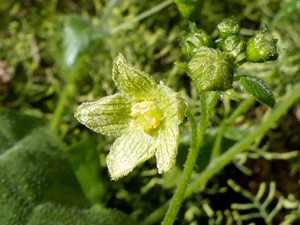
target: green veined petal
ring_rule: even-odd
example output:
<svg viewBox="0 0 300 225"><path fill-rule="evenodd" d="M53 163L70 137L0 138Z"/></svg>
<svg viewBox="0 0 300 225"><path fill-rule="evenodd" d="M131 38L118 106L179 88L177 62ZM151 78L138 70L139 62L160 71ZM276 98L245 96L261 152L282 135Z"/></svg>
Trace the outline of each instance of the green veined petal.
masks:
<svg viewBox="0 0 300 225"><path fill-rule="evenodd" d="M121 93L118 93L113 95L105 97L97 101L84 103L79 106L75 115L79 122L83 124L90 129L96 132L101 133L105 135L119 136L128 128L131 117L130 115L131 105L130 101Z"/></svg>
<svg viewBox="0 0 300 225"><path fill-rule="evenodd" d="M169 122L167 121L163 128L160 130L159 135L159 139L158 137L159 142L157 146L156 155L157 164L158 172L161 173L169 171L174 165L176 161L177 152L178 148L179 136L179 131L178 124L175 122Z"/></svg>
<svg viewBox="0 0 300 225"><path fill-rule="evenodd" d="M153 137L135 129L130 129L122 136L117 139L112 146L109 154L107 157L107 165L112 179L116 180L126 175L130 172L139 164L150 158L154 155L155 151L155 140Z"/></svg>
<svg viewBox="0 0 300 225"><path fill-rule="evenodd" d="M158 85L157 92L155 97L158 103L160 108L163 112L167 120L177 121L177 124L180 124L183 120L186 110L186 104L184 100L181 96L180 93L175 92L171 89L168 87L164 85Z"/></svg>
<svg viewBox="0 0 300 225"><path fill-rule="evenodd" d="M120 53L114 61L112 78L119 90L120 90L127 96L134 99L141 99L150 98L152 92L156 87L157 85L155 81L152 77L128 64L127 63L125 57Z"/></svg>

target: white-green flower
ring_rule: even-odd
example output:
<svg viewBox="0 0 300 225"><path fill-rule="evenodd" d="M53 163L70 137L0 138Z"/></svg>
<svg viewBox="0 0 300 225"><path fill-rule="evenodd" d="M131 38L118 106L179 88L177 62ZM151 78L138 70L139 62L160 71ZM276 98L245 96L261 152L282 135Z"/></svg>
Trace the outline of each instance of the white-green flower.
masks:
<svg viewBox="0 0 300 225"><path fill-rule="evenodd" d="M113 80L119 90L116 94L105 97L95 102L84 103L79 106L75 116L82 124L96 132L112 136L118 136L111 148L107 160L107 165L111 176L114 180L126 175L133 170L134 167L155 155L156 156L158 172L162 173L171 169L175 163L177 153L179 136L179 125L182 121L186 110L186 105L180 94L173 91L165 85L157 84L152 77L127 64L125 59L120 53L114 61L113 70Z"/></svg>

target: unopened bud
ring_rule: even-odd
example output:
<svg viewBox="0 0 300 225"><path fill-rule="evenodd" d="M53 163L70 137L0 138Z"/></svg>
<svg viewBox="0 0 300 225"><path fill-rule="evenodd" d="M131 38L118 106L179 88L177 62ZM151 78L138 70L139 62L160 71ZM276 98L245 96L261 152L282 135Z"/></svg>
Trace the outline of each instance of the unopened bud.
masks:
<svg viewBox="0 0 300 225"><path fill-rule="evenodd" d="M183 34L182 49L183 54L190 56L194 55L198 48L202 46L204 46L209 47L213 45L212 39L211 38L205 31L201 29L197 29L196 25L193 23L191 23L190 26L191 33L184 32Z"/></svg>
<svg viewBox="0 0 300 225"><path fill-rule="evenodd" d="M236 18L232 16L232 17L225 19L217 26L218 28L219 34L221 38L225 38L231 35L235 35L239 34L240 30L240 27L239 22Z"/></svg>
<svg viewBox="0 0 300 225"><path fill-rule="evenodd" d="M261 31L256 34L253 38L249 40L246 51L246 57L247 61L254 62L262 62L275 60L279 57L278 56L276 45L276 40L272 38L271 34L270 34L265 31Z"/></svg>
<svg viewBox="0 0 300 225"><path fill-rule="evenodd" d="M221 50L205 47L200 47L192 58L188 64L188 74L196 85L200 92L207 91L224 91L232 88L234 69L232 58L226 53L219 51Z"/></svg>
<svg viewBox="0 0 300 225"><path fill-rule="evenodd" d="M238 36L236 35L232 35L230 36L229 36L225 39L221 39L219 45L223 51L229 54L234 58L236 58L244 49L244 40Z"/></svg>

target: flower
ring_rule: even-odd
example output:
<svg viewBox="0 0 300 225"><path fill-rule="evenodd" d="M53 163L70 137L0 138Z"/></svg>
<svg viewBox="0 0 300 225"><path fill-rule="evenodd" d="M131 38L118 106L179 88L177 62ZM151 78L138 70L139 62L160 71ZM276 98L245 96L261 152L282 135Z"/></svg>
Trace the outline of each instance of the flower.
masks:
<svg viewBox="0 0 300 225"><path fill-rule="evenodd" d="M158 173L168 172L175 163L177 153L179 137L179 125L183 120L186 108L186 104L179 94L162 84L157 84L153 78L145 73L138 70L127 63L123 55L119 54L114 62L112 78L119 91L113 95L105 97L97 101L84 103L79 106L75 115L79 122L94 131L106 135L118 137L110 148L110 152L107 158L107 166L112 179L115 180L126 175L133 170L134 167L155 155L157 162Z"/></svg>

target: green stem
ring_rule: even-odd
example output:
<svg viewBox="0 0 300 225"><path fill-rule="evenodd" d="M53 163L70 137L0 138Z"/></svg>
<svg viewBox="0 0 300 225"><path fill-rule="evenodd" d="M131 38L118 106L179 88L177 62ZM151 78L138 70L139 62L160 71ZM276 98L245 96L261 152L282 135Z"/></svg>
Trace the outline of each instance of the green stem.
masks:
<svg viewBox="0 0 300 225"><path fill-rule="evenodd" d="M80 70L81 67L84 60L84 57L80 57L77 62L75 66L75 68L69 69L69 74L66 73L66 76L69 76L66 84L61 94L60 95L54 114L50 124L51 128L56 131L61 121L62 116L64 111L65 106L69 97L72 92L72 89L79 74Z"/></svg>
<svg viewBox="0 0 300 225"><path fill-rule="evenodd" d="M173 3L173 0L167 0L163 2L144 12L135 17L134 18L123 23L118 26L114 27L111 31L112 34L116 33L127 28L131 25L140 21L160 11L169 5Z"/></svg>
<svg viewBox="0 0 300 225"><path fill-rule="evenodd" d="M192 172L193 172L196 161L199 151L198 151L203 139L203 138L207 125L206 99L205 94L200 95L201 103L201 123L199 127L199 131L197 132L196 122L193 116L190 112L187 112L187 116L190 122L192 130L192 137L190 149L185 165L184 171L183 172L183 176L177 189L172 199L166 215L161 225L172 225L175 220L182 203L186 189L191 177Z"/></svg>
<svg viewBox="0 0 300 225"><path fill-rule="evenodd" d="M209 179L217 173L223 168L231 162L237 154L245 150L250 144L254 142L256 138L264 134L271 128L273 124L281 118L295 102L297 100L300 98L300 83L297 83L294 88L284 100L271 114L267 120L263 123L254 131L246 138L241 141L237 143L229 149L225 153L211 161L207 167L200 175L197 180L192 183L188 188L185 194L185 198L191 196L194 192L198 190L198 188L206 184Z"/></svg>
<svg viewBox="0 0 300 225"><path fill-rule="evenodd" d="M241 103L230 116L230 117L222 121L222 122L220 125L218 132L213 148L211 156L211 160L212 160L220 155L221 151L221 145L223 137L224 134L227 128L233 125L236 120L240 115L244 113L252 107L255 102L254 98L249 98Z"/></svg>

